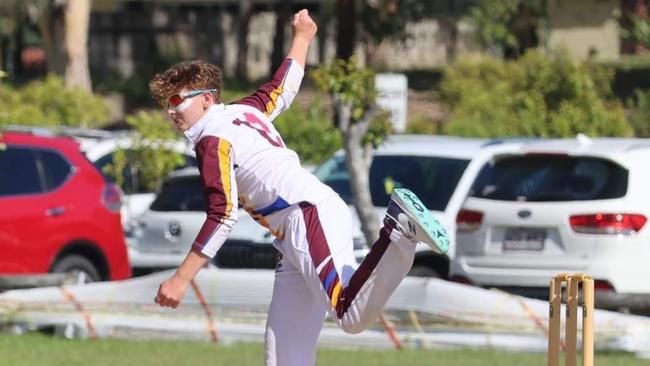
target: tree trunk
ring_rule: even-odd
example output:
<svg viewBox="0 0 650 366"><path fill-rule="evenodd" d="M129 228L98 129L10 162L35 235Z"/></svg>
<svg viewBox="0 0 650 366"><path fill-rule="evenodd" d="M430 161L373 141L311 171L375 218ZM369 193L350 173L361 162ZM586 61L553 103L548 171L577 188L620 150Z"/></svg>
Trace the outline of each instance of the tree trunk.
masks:
<svg viewBox="0 0 650 366"><path fill-rule="evenodd" d="M366 50L365 54L366 62L367 67L374 69L379 69L383 66L384 60L379 60L377 57L377 53L381 45L381 41L377 44L370 36L364 41Z"/></svg>
<svg viewBox="0 0 650 366"><path fill-rule="evenodd" d="M0 35L0 71L7 71L8 67L7 56L9 48L9 43L8 39L4 36Z"/></svg>
<svg viewBox="0 0 650 366"><path fill-rule="evenodd" d="M90 92L92 89L88 63L88 51L87 47L90 10L90 0L68 0L65 12L65 43L67 58L67 64L65 74L65 84L67 88L77 87Z"/></svg>
<svg viewBox="0 0 650 366"><path fill-rule="evenodd" d="M362 139L368 128L369 122L374 113L369 111L360 122L352 123L352 103L348 102L343 102L339 98L335 98L335 106L338 111L339 126L343 139L343 146L345 151L346 166L350 176L350 186L355 208L361 224L361 229L366 240L367 245L370 246L377 240L379 233L379 223L375 209L372 201L369 184L369 172L372 150L371 146L362 146Z"/></svg>
<svg viewBox="0 0 650 366"><path fill-rule="evenodd" d="M356 38L356 25L357 21L356 16L356 11L355 0L336 0L337 27L336 42L336 57L341 59L348 60L353 55Z"/></svg>
<svg viewBox="0 0 650 366"><path fill-rule="evenodd" d="M318 58L317 63L320 64L327 63L326 58L327 42L331 35L332 28L331 26L333 21L336 21L335 16L335 2L331 1L325 1L321 3L315 20L318 25L319 29L316 35L316 37L318 44Z"/></svg>
<svg viewBox="0 0 650 366"><path fill-rule="evenodd" d="M23 47L23 24L17 24L16 29L14 36L13 52L12 57L12 62L13 68L11 71L13 75L14 79L19 79L23 77L23 66L21 58L21 55Z"/></svg>
<svg viewBox="0 0 650 366"><path fill-rule="evenodd" d="M285 38L285 27L291 16L291 0L281 1L276 7L276 11L275 32L273 40L273 44L271 58L271 64L269 72L269 75L273 75L275 71L279 68L284 59L285 54L284 50Z"/></svg>
<svg viewBox="0 0 650 366"><path fill-rule="evenodd" d="M458 22L459 22L458 17L450 16L443 16L438 19L441 28L445 31L446 35L445 44L446 55L445 59L447 64L451 64L455 61L458 50L458 39L459 35Z"/></svg>
<svg viewBox="0 0 650 366"><path fill-rule="evenodd" d="M66 51L64 46L65 18L64 10L62 6L50 3L46 9L43 16L39 17L39 27L43 40L44 46L47 56L47 69L49 73L53 73L64 76L66 67Z"/></svg>
<svg viewBox="0 0 650 366"><path fill-rule="evenodd" d="M247 66L248 48L248 39L249 27L253 9L252 2L251 0L240 0L239 5L238 30L238 45L237 56L236 77L241 80L248 80L248 70Z"/></svg>

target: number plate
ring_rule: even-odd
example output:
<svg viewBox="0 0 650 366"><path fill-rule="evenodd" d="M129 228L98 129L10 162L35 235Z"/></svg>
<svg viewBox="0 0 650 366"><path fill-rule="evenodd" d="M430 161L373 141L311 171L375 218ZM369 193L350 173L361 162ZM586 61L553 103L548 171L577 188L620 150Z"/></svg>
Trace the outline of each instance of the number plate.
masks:
<svg viewBox="0 0 650 366"><path fill-rule="evenodd" d="M503 245L503 251L541 251L544 247L544 242L546 235L546 230L542 229L518 228L511 228L506 230Z"/></svg>

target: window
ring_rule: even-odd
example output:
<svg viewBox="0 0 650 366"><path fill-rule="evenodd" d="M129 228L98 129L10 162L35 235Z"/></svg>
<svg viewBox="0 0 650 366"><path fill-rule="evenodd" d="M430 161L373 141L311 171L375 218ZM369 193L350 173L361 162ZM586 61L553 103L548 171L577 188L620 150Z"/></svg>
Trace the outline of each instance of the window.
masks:
<svg viewBox="0 0 650 366"><path fill-rule="evenodd" d="M11 195L38 193L43 191L43 185L39 176L34 151L27 148L13 147L9 146L4 150L0 150L0 180L0 197Z"/></svg>
<svg viewBox="0 0 650 366"><path fill-rule="evenodd" d="M371 196L375 206L385 207L394 188L407 188L416 193L426 206L432 210L444 211L457 185L469 162L469 160L449 158L421 156L397 156L375 156L371 165L369 176ZM338 156L328 160L316 170L315 174L318 178L337 192L346 203L351 204L352 199L348 175L343 156Z"/></svg>
<svg viewBox="0 0 650 366"><path fill-rule="evenodd" d="M161 189L160 193L152 204L150 209L154 211L205 211L206 207L203 195L201 180L199 176L183 177L173 178L166 181Z"/></svg>
<svg viewBox="0 0 650 366"><path fill-rule="evenodd" d="M52 151L40 150L37 154L41 164L46 190L50 190L58 188L62 184L64 183L68 176L72 171L71 165L58 153Z"/></svg>
<svg viewBox="0 0 650 366"><path fill-rule="evenodd" d="M343 156L336 156L329 159L316 169L314 173L318 179L332 188L347 204L351 204L352 200L352 196L349 181L349 175L345 164L345 160Z"/></svg>
<svg viewBox="0 0 650 366"><path fill-rule="evenodd" d="M417 156L376 156L373 160L370 171L370 188L374 205L383 207L387 205L393 188L407 188L414 192L430 210L444 211L453 193L469 162L468 160L450 158Z"/></svg>
<svg viewBox="0 0 650 366"><path fill-rule="evenodd" d="M516 201L574 201L608 199L623 197L627 193L628 179L628 171L615 163L602 159L586 157L552 156L518 156L499 160L492 164L486 164L482 169L472 187L470 196L495 200Z"/></svg>

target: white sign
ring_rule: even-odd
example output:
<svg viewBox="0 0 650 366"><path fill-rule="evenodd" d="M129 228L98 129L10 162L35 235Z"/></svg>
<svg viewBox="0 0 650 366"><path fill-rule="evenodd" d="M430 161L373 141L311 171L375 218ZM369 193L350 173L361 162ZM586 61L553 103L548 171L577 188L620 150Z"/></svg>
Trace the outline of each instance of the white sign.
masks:
<svg viewBox="0 0 650 366"><path fill-rule="evenodd" d="M407 79L405 74L383 73L375 75L375 84L377 92L377 97L376 101L379 106L391 113L391 119L396 133L405 132L407 120L407 97L408 92Z"/></svg>

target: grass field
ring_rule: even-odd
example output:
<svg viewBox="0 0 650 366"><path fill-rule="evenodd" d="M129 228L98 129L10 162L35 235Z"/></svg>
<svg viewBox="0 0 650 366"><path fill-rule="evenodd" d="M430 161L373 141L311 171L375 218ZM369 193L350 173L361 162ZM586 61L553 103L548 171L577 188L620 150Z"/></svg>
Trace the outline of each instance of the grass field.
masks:
<svg viewBox="0 0 650 366"><path fill-rule="evenodd" d="M0 335L0 366L145 366L149 365L162 366L204 365L215 366L242 366L263 364L263 348L261 344L239 344L226 346L197 342L139 341L106 340L92 341L68 340L36 334L19 336ZM352 351L321 349L318 354L318 365L357 366L412 366L422 365L435 366L487 366L494 365L519 366L546 365L545 354L504 353L493 350L408 350L396 351L392 350L378 351L374 350ZM640 360L628 354L596 354L596 364L600 366L627 366L650 365L650 360Z"/></svg>

